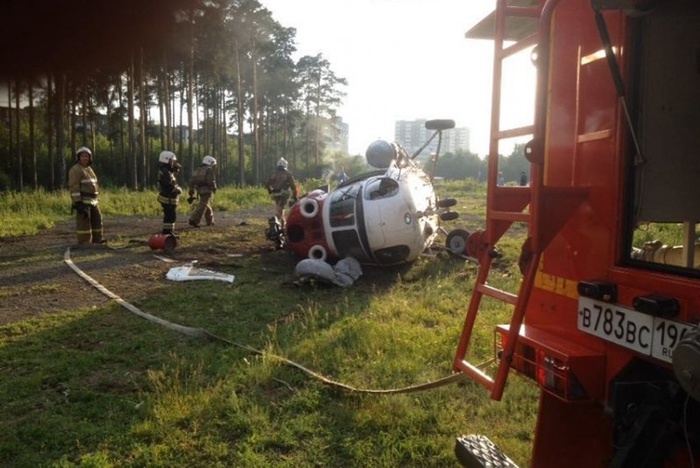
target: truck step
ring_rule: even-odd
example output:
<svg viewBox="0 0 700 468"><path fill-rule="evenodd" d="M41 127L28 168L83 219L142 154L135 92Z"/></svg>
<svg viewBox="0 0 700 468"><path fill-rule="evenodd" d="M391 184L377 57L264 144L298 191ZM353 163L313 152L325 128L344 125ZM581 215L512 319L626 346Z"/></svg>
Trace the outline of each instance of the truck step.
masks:
<svg viewBox="0 0 700 468"><path fill-rule="evenodd" d="M455 453L462 466L469 468L518 468L518 466L511 460L492 442L485 436L472 434L456 438Z"/></svg>

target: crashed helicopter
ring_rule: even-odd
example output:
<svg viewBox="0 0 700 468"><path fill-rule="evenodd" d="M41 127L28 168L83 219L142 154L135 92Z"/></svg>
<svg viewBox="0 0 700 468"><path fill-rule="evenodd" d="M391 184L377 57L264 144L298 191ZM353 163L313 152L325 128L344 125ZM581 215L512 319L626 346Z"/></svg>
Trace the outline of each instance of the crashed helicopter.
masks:
<svg viewBox="0 0 700 468"><path fill-rule="evenodd" d="M367 162L376 170L348 179L329 192L321 189L310 191L291 206L283 227L276 217L270 217L266 235L276 246L293 252L301 257L330 262L339 259L350 257L365 265L394 265L412 262L433 245L440 233L447 234L447 247L454 243L458 251L470 233L460 229L448 234L440 225L440 221L455 220L460 214L449 209L458 202L453 198L439 199L433 185L433 174L429 175L414 160L437 136L437 150L433 158L433 173L438 161L443 131L454 127L454 120L438 119L425 122L426 129L435 131L431 137L411 156L399 144L377 139L369 145L366 151Z"/></svg>

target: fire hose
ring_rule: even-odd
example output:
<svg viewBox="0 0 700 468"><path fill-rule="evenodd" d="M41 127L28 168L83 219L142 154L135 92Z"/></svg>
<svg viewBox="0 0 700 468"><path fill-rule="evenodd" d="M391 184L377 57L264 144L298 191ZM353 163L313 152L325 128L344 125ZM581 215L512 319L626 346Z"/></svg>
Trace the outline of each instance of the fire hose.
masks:
<svg viewBox="0 0 700 468"><path fill-rule="evenodd" d="M379 394L400 394L411 393L433 389L465 380L467 375L461 373L455 373L443 378L428 382L400 388L388 389L367 389L357 388L341 382L335 381L313 371L302 365L282 356L269 353L213 334L205 329L185 326L171 322L143 311L119 297L83 271L70 259L70 247L64 252L64 262L77 274L92 286L104 295L112 299L129 311L145 319L187 336L225 343L225 344L243 349L257 355L272 358L297 369L327 385L356 393Z"/></svg>

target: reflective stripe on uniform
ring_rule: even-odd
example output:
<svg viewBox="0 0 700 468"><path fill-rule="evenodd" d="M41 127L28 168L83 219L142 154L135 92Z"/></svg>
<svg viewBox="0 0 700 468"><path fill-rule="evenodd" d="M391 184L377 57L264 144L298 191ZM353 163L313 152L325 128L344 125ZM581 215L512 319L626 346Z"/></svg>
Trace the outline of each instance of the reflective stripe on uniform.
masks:
<svg viewBox="0 0 700 468"><path fill-rule="evenodd" d="M166 197L162 195L159 194L158 199L159 202L163 204L178 205L178 197L172 198Z"/></svg>

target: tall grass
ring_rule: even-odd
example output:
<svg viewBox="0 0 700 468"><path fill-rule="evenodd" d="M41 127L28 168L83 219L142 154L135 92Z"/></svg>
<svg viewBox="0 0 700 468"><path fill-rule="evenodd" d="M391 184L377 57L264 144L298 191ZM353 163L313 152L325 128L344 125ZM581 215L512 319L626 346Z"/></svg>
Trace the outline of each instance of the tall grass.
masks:
<svg viewBox="0 0 700 468"><path fill-rule="evenodd" d="M467 432L487 434L519 464L528 465L535 421L537 388L511 376L503 402L492 402L483 388L470 381L415 393L388 392L449 376L477 265L440 254L398 268L363 268L363 276L350 288L293 286L294 259L287 252L256 249L233 261L223 254L215 269L236 275L235 283L205 282L166 283L157 291L134 300L140 309L181 325L205 328L229 343L188 338L144 320L114 303L30 319L0 328L0 432L0 466L169 466L243 466L445 467L457 465L453 450L455 437ZM489 303L476 331L475 362L491 359L494 325L506 319L508 311ZM217 191L217 211L259 203L270 207L266 192L259 189ZM483 186L445 182L440 191L459 200L460 211L483 207ZM154 195L116 192L104 194L104 210L149 210ZM504 258L498 266L498 287L511 288L517 281L517 238L503 239ZM215 239L216 245L239 249L231 237L262 238L266 220L253 220ZM384 390L376 394L337 388L286 364L274 356L286 357L328 378L360 390ZM212 234L203 229L188 231L185 242L191 251L212 245ZM79 266L118 252L85 252L75 260ZM49 209L39 202L33 207L50 218ZM467 221L478 228L477 215ZM247 345L263 353L249 352Z"/></svg>
<svg viewBox="0 0 700 468"><path fill-rule="evenodd" d="M52 228L58 221L72 218L70 193L66 190L51 192L43 190L29 192L0 192L0 217L3 221L0 225L0 237L31 235L36 234L42 230ZM126 189L111 189L100 192L100 207L103 215L110 216L135 215L156 216L162 213L160 205L157 201L157 191L152 189L140 192ZM213 200L215 211L231 211L270 202L265 190L259 187L241 188L228 187L218 190ZM183 204L187 194L180 199Z"/></svg>

